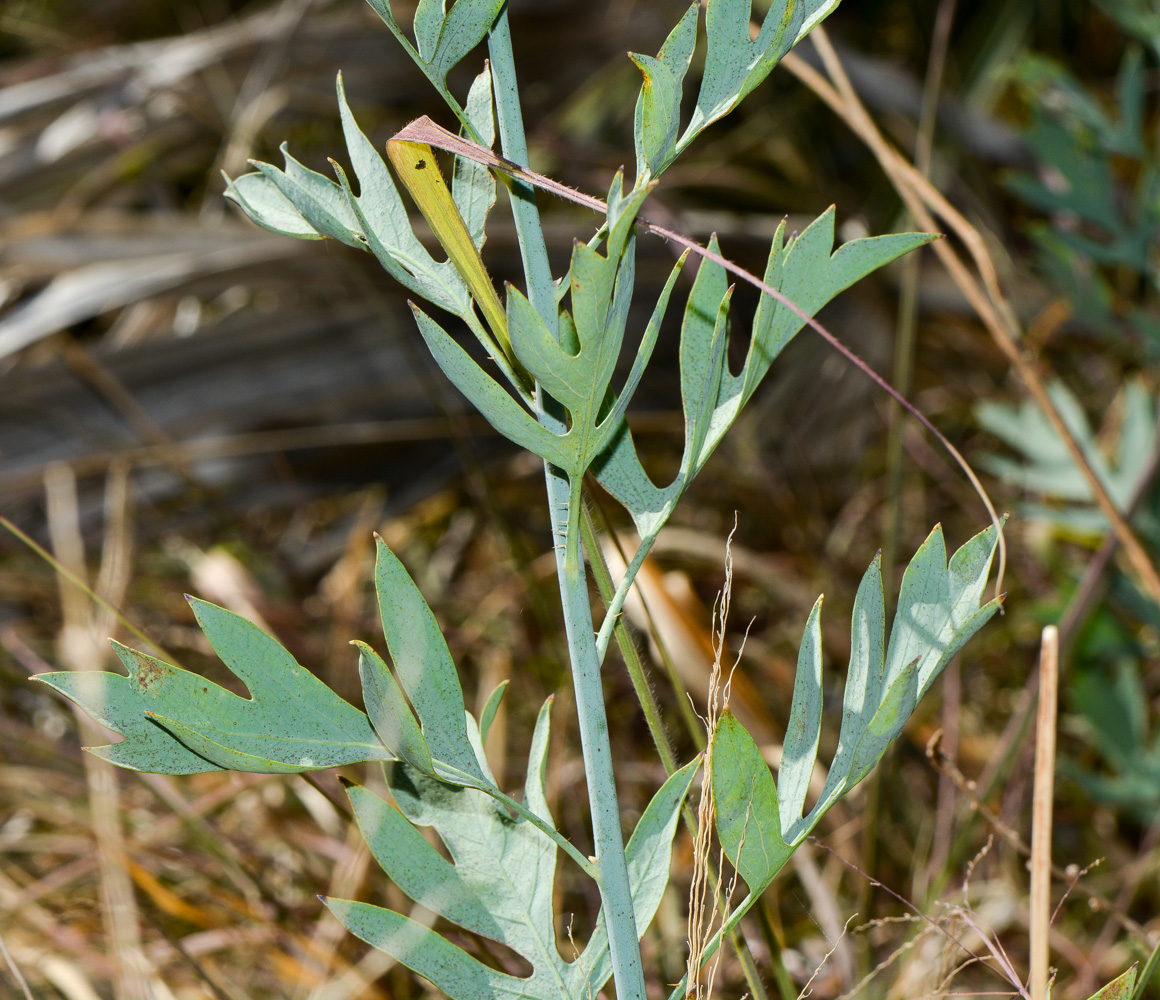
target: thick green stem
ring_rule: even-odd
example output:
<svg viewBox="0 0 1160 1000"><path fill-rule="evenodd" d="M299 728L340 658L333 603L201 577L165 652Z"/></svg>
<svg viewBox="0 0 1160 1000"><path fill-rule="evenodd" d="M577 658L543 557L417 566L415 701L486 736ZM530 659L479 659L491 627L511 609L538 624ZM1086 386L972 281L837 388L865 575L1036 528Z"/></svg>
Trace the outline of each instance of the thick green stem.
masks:
<svg viewBox="0 0 1160 1000"><path fill-rule="evenodd" d="M607 928L617 1000L645 1000L644 976L624 847L601 678L583 560L579 557L580 475L574 476L574 487L562 471L544 464L560 587L575 691L583 757L591 811L601 899ZM513 184L511 203L531 303L551 331L558 329L557 301L533 190L518 183ZM504 156L523 166L529 164L515 72L506 5L490 32L489 43L500 138ZM537 418L551 429L562 431L562 421L545 407L537 393Z"/></svg>
<svg viewBox="0 0 1160 1000"><path fill-rule="evenodd" d="M554 516L561 513L561 500L568 497L566 537L559 539L556 551L566 632L572 660L572 672L596 855L601 874L600 893L608 934L617 1000L644 1000L645 988L639 941L626 862L599 659L596 650L586 576L582 560L578 556L580 509L579 490L572 490L558 470L548 470L548 483Z"/></svg>

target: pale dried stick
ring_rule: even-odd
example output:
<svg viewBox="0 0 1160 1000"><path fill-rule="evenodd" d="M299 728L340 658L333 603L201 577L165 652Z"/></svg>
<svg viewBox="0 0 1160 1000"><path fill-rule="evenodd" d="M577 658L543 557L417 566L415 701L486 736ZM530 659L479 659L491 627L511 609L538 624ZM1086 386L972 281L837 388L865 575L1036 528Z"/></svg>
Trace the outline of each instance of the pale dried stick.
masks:
<svg viewBox="0 0 1160 1000"><path fill-rule="evenodd" d="M1046 1000L1048 990L1051 868L1051 843L1055 756L1059 634L1055 625L1043 628L1040 661L1040 680L1034 773L1031 848L1030 939L1030 1000Z"/></svg>

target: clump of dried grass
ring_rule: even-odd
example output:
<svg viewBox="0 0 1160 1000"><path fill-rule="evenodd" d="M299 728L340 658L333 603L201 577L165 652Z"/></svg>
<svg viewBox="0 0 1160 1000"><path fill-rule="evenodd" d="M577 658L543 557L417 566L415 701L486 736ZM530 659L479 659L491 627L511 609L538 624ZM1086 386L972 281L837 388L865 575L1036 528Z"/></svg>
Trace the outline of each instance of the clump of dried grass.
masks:
<svg viewBox="0 0 1160 1000"><path fill-rule="evenodd" d="M725 580L713 612L712 642L714 657L710 671L705 714L702 718L709 738L702 768L702 780L696 813L696 826L688 909L687 938L688 951L686 996L699 1000L711 1000L723 949L715 952L706 972L703 968L706 947L725 917L736 886L737 874L733 873L721 896L719 875L725 870L726 861L723 849L719 850L715 869L711 859L715 816L712 735L723 711L728 709L731 678L742 655L739 650L727 677L722 666L733 585L733 561L730 546L737 523L728 537L725 556Z"/></svg>

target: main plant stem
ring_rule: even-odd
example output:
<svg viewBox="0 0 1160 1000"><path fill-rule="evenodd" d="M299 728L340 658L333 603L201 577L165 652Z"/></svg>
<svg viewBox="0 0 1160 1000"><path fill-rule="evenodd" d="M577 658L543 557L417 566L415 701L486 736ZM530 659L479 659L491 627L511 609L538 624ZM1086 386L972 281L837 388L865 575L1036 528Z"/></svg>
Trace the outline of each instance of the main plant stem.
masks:
<svg viewBox="0 0 1160 1000"><path fill-rule="evenodd" d="M574 488L560 471L548 467L546 477L556 545L557 567L569 650L596 855L600 871L600 893L608 934L617 1000L645 1000L645 988L639 942L626 861L599 659L596 647L586 575L579 545L581 502L578 476ZM558 517L563 521L564 531L560 531Z"/></svg>
<svg viewBox="0 0 1160 1000"><path fill-rule="evenodd" d="M584 565L580 556L581 476L575 476L571 482L565 474L545 463L546 486L557 558L557 567L574 685L597 861L600 872L599 887L608 937L617 1000L646 1000L643 967L628 875L603 692ZM511 201L527 282L529 299L550 331L557 330L557 308L555 292L533 189L517 181L511 188ZM529 165L515 72L506 4L492 29L489 39L499 131L504 155L522 166ZM557 432L564 429L558 416L537 405L537 417Z"/></svg>

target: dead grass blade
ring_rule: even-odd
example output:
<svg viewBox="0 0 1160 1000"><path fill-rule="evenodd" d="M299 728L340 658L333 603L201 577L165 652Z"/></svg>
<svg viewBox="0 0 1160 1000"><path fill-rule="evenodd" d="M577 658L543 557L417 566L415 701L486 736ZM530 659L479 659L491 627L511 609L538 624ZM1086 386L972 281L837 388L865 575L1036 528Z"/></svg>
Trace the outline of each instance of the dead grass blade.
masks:
<svg viewBox="0 0 1160 1000"><path fill-rule="evenodd" d="M139 916L125 850L116 769L109 763L86 753L84 763L89 790L90 821L96 843L101 879L103 920L116 970L115 986L118 1000L151 1000L150 970L143 950ZM60 660L70 670L100 670L109 651L102 635L114 622L106 610L121 603L127 586L131 560L129 525L129 469L120 464L111 468L106 491L106 535L98 581L102 602L99 608L70 579L59 577L63 624L58 642ZM87 575L74 476L66 466L54 466L45 477L49 532L58 562L81 582ZM82 711L74 711L85 743L104 742L106 732Z"/></svg>

